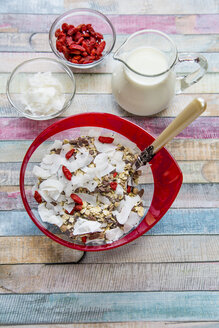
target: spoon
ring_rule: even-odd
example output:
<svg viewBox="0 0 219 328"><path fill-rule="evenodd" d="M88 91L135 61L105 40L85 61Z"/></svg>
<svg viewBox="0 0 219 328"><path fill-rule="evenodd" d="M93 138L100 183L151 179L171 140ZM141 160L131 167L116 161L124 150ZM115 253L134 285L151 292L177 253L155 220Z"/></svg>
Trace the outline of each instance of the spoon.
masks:
<svg viewBox="0 0 219 328"><path fill-rule="evenodd" d="M142 166L150 162L157 152L162 148L171 140L176 136L185 128L204 112L207 106L205 100L201 98L196 98L190 103L185 108L171 123L154 141L153 143L144 150L141 153L134 164L134 169L137 170Z"/></svg>

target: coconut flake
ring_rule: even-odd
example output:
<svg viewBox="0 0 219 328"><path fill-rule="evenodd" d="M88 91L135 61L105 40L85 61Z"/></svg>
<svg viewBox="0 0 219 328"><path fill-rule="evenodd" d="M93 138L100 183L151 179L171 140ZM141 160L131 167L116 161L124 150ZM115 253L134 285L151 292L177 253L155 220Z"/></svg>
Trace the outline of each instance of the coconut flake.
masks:
<svg viewBox="0 0 219 328"><path fill-rule="evenodd" d="M83 201L87 201L85 202L89 203L94 206L97 206L97 195L92 195L85 193L77 193L77 194L82 200Z"/></svg>
<svg viewBox="0 0 219 328"><path fill-rule="evenodd" d="M111 201L109 200L110 199L105 196L98 194L98 201L99 201L104 204L109 205L111 204Z"/></svg>
<svg viewBox="0 0 219 328"><path fill-rule="evenodd" d="M75 235L79 235L89 233L97 232L102 231L101 228L101 223L100 223L96 221L91 221L84 219L83 219L79 217L76 222L74 226L74 229L73 234Z"/></svg>
<svg viewBox="0 0 219 328"><path fill-rule="evenodd" d="M124 171L125 163L123 160L123 152L121 151L115 151L113 155L110 159L111 163L115 165L116 166L116 170L118 173L122 173Z"/></svg>
<svg viewBox="0 0 219 328"><path fill-rule="evenodd" d="M112 143L111 144L103 143L102 143L97 140L96 141L95 139L94 144L98 152L102 153L103 152L108 152L116 149L117 146Z"/></svg>
<svg viewBox="0 0 219 328"><path fill-rule="evenodd" d="M72 213L71 212L73 209L75 205L74 201L73 203L72 201L72 199L70 204L64 204L63 209L64 207L64 211L65 209L68 213Z"/></svg>
<svg viewBox="0 0 219 328"><path fill-rule="evenodd" d="M66 153L72 149L73 148L71 144L67 143L67 144L62 145L62 150L61 148L60 156L65 157Z"/></svg>
<svg viewBox="0 0 219 328"><path fill-rule="evenodd" d="M93 160L93 156L89 154L90 153L86 150L81 148L79 154L78 152L75 159L71 161L67 161L66 166L71 172L73 172L86 166L90 164Z"/></svg>
<svg viewBox="0 0 219 328"><path fill-rule="evenodd" d="M38 206L38 211L41 218L43 222L46 222L57 225L59 228L63 223L63 222L60 216L55 215L54 211L52 210L47 209L44 203Z"/></svg>
<svg viewBox="0 0 219 328"><path fill-rule="evenodd" d="M40 167L35 165L33 169L33 173L37 178L46 179L50 177L51 175L52 174L48 171Z"/></svg>
<svg viewBox="0 0 219 328"><path fill-rule="evenodd" d="M127 220L133 207L142 199L138 195L134 197L131 197L126 195L125 198L121 212L116 211L118 210L112 212L116 217L117 221L121 224L124 224Z"/></svg>
<svg viewBox="0 0 219 328"><path fill-rule="evenodd" d="M110 241L115 241L119 239L124 233L124 231L118 227L117 228L109 230L106 231L106 238Z"/></svg>
<svg viewBox="0 0 219 328"><path fill-rule="evenodd" d="M48 178L50 179L45 180L40 184L39 189L40 190L44 192L45 192L46 196L48 196L55 200L55 202L58 198L60 194L63 190L64 188L64 184L59 181L58 180L53 178Z"/></svg>
<svg viewBox="0 0 219 328"><path fill-rule="evenodd" d="M133 228L137 226L139 222L141 217L136 213L132 211L131 212L128 218L128 219L124 225L124 232L126 233L132 229Z"/></svg>
<svg viewBox="0 0 219 328"><path fill-rule="evenodd" d="M49 152L54 149L61 149L62 147L62 142L59 140L55 140L53 144L48 147L48 152Z"/></svg>
<svg viewBox="0 0 219 328"><path fill-rule="evenodd" d="M115 192L117 195L123 195L124 192L123 187L119 184L118 184L116 189Z"/></svg>

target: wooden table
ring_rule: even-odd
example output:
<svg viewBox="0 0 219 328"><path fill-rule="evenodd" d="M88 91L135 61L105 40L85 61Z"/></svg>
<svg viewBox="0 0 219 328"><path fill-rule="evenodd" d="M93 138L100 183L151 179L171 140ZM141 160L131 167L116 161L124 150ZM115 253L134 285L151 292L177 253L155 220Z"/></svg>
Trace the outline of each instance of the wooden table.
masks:
<svg viewBox="0 0 219 328"><path fill-rule="evenodd" d="M219 138L218 119L219 52L219 0L200 1L196 0L175 1L171 0L140 0L130 1L120 0L88 1L84 0L10 1L1 0L0 8L0 107L0 251L0 325L26 325L30 327L87 327L91 328L138 327L165 328L219 327L219 211L218 207L219 195ZM77 113L93 111L108 112L127 117L137 122L155 136L159 134L189 101L201 94L209 104L206 112L172 142L167 147L176 158L183 172L184 182L180 192L171 209L160 222L147 234L131 244L112 251L97 253L83 253L60 246L42 234L34 225L24 210L19 191L19 171L22 159L32 140L53 121L38 122L19 117L13 108L8 103L5 93L6 80L15 66L25 60L42 56L53 58L48 42L48 33L50 25L60 13L75 7L91 7L108 15L118 32L115 50L128 35L142 28L155 28L170 34L177 44L179 52L201 52L209 61L209 71L199 83L189 88L183 95L176 96L171 106L156 117L146 118L134 118L116 105L111 94L110 80L114 63L111 55L104 64L82 74L76 72L77 93L71 106L64 115L68 116Z"/></svg>

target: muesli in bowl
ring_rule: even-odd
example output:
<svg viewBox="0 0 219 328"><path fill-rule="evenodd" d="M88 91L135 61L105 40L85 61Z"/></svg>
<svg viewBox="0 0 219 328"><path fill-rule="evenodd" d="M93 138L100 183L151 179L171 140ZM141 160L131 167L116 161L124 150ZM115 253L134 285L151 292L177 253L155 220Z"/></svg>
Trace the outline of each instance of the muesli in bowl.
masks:
<svg viewBox="0 0 219 328"><path fill-rule="evenodd" d="M144 208L144 212L136 226L132 223L133 228L128 233L118 224L118 228L124 231L123 235L114 237L116 240L110 242L109 238L97 238L93 235L100 242L88 242L87 238L83 238L77 237L77 240L62 232L56 225L43 221L40 217L38 210L38 204L33 197L32 188L37 181L36 177L33 173L33 169L36 163L39 167L45 154L49 155L48 148L55 154L57 147L52 146L55 140L58 140L64 148L73 147L73 149L77 148L74 144L66 143L62 144L65 139L71 140L75 140L83 136L88 136L96 140L101 136L112 138L115 140L110 144L104 144L100 142L102 147L110 147L120 145L131 149L133 154L139 153L152 143L154 139L149 133L137 125L130 121L115 115L95 112L96 113L85 113L72 116L55 122L39 134L32 143L27 151L22 163L20 173L20 190L23 203L26 210L29 216L34 223L43 233L54 241L64 246L75 249L85 251L100 251L112 249L129 243L142 235L148 231L160 220L170 207L177 195L182 183L182 174L176 162L164 147L151 161L149 165L142 167L142 174L139 178L139 183L138 190L144 189L143 197L133 189L129 192L123 188L123 196L133 198L137 196L141 198L141 202L135 204L129 213L140 214L132 210L134 206L141 207L142 201ZM112 177L116 171L119 175L117 163L112 171L108 173L111 182L119 183L120 176ZM86 194L87 197L91 196L92 191L86 192L83 190L71 190L69 195L78 193ZM78 156L82 158L88 156L84 150L85 156L79 150L79 153L72 152L72 156ZM78 179L73 167L71 179ZM62 176L62 168L63 164L68 168L65 161L58 169ZM104 202L99 202L102 212L104 205L109 205ZM81 204L77 203L74 206L72 197L68 197L74 207ZM116 211L120 212L120 205L111 211ZM62 157L71 162L73 158L66 159L67 149L66 154ZM102 157L101 162L103 166L107 163ZM97 150L100 154L104 157L105 153ZM44 181L48 181L49 177L44 176ZM122 222L123 227L129 221ZM87 170L95 169L88 166ZM102 191L101 196L107 197ZM72 209L67 207L66 211L70 211ZM81 215L77 208L74 210ZM107 165L114 165L111 161ZM82 143L81 147L87 148ZM43 165L50 165L48 162ZM36 188L40 189L37 183ZM47 203L43 200L44 206ZM71 183L69 179L66 183ZM53 207L57 206L54 202ZM119 152L121 149L115 149ZM56 196L58 200L59 194ZM84 199L84 203L88 201ZM118 190L121 188L117 186Z"/></svg>
<svg viewBox="0 0 219 328"><path fill-rule="evenodd" d="M138 225L144 213L144 209L141 198L145 190L137 188L138 179L141 174L141 170L134 172L132 165L140 152L132 150L127 143L122 145L116 136L107 136L91 137L90 135L62 141L57 140L49 147L48 152L44 156L39 166L35 165L33 169L33 173L38 179L32 191L35 199L38 203L38 212L42 221L58 226L62 232L66 233L75 243L96 244L110 243L117 240Z"/></svg>

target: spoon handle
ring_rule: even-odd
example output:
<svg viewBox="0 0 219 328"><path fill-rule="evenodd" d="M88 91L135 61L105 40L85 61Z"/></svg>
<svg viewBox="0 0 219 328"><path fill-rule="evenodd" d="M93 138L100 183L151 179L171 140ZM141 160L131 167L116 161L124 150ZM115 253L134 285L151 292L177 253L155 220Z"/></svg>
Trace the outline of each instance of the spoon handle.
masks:
<svg viewBox="0 0 219 328"><path fill-rule="evenodd" d="M190 103L185 108L171 123L154 141L151 146L153 146L153 153L155 154L162 148L171 140L176 136L206 110L206 102L201 98L196 98Z"/></svg>
<svg viewBox="0 0 219 328"><path fill-rule="evenodd" d="M206 108L206 103L204 99L200 98L196 98L190 103L187 106L171 123L154 141L152 144L143 151L141 153L138 157L135 163L135 167L137 170L140 166L145 165L153 158L155 154L177 135L192 122L199 116L203 113Z"/></svg>

